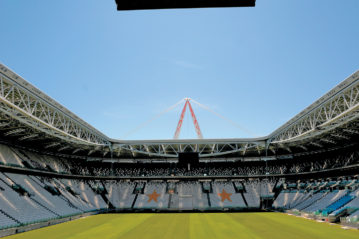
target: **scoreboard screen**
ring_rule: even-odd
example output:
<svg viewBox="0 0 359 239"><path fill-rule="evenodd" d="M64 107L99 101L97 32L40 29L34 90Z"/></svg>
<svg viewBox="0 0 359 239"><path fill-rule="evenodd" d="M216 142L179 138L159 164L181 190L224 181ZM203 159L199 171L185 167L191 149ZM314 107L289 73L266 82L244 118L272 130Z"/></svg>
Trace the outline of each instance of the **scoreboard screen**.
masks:
<svg viewBox="0 0 359 239"><path fill-rule="evenodd" d="M186 8L204 8L227 7L254 7L256 0L115 0L117 5L117 10L121 11L124 10L136 10L157 9L163 9Z"/></svg>
<svg viewBox="0 0 359 239"><path fill-rule="evenodd" d="M179 153L179 164L181 165L185 165L189 164L194 165L198 165L199 163L199 154L195 152L187 152L185 153Z"/></svg>

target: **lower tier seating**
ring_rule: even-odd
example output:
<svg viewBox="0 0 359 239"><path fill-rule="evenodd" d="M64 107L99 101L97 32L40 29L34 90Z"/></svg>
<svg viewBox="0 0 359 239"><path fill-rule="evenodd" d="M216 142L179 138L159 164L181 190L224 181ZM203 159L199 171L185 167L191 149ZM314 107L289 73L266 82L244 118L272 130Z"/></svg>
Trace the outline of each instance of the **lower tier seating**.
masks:
<svg viewBox="0 0 359 239"><path fill-rule="evenodd" d="M91 181L72 179L49 178L11 173L0 173L0 218L1 228L18 225L32 223L95 210L113 208L119 210L231 210L247 210L260 209L264 200L274 200L272 207L284 209L295 209L309 213L320 211L334 214L345 208L351 208L353 213L359 206L359 189L353 189L355 180L347 181L351 188L339 190L331 188L335 185L341 185L344 181L327 183L323 182L313 183L286 183L281 180L277 182L268 180L251 180L233 181L229 180L193 181L137 180L133 181L125 180L102 180ZM321 187L322 190L311 189ZM358 211L351 216L357 216ZM307 189L298 189L303 187Z"/></svg>

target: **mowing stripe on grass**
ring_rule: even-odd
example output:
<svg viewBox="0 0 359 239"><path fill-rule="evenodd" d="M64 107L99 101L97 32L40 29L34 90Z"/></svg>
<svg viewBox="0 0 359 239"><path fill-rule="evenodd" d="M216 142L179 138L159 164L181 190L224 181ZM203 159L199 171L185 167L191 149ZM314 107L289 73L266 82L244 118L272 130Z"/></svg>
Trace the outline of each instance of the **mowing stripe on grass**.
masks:
<svg viewBox="0 0 359 239"><path fill-rule="evenodd" d="M10 239L40 239L44 238L65 239L88 239L97 238L110 239L114 238L127 239L215 239L268 239L272 238L279 239L359 239L359 230L344 230L336 225L330 225L326 223L321 223L280 213L180 213L158 214L144 214L136 213L130 214L120 213L118 214L109 214L97 215L82 219L36 230L8 237Z"/></svg>

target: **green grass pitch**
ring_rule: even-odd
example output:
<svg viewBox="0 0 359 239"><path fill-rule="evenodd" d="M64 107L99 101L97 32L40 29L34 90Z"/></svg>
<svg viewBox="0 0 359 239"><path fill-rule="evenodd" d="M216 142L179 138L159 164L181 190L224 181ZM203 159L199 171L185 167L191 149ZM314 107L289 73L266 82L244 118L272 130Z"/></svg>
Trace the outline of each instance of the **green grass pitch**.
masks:
<svg viewBox="0 0 359 239"><path fill-rule="evenodd" d="M131 214L105 214L92 216L65 223L39 229L7 237L10 239L21 238L31 239L32 238L40 239L45 238L57 239L55 238L64 239L120 238L143 239L151 238L158 239L162 238L165 239L184 239L188 238L199 239L223 238L224 239L244 239L248 238L259 239L324 239L343 239L348 238L359 239L359 230L343 230L340 226L317 222L280 213L186 213L150 214L135 213Z"/></svg>

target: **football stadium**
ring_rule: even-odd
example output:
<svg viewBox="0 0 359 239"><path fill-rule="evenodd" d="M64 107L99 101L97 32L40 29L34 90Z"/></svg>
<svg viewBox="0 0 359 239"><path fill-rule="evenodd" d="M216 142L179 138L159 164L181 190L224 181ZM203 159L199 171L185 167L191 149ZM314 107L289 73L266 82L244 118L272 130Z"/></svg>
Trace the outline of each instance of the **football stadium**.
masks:
<svg viewBox="0 0 359 239"><path fill-rule="evenodd" d="M0 62L0 237L13 238L222 238L316 238L320 239L359 238L359 71L345 73L348 77L336 78L337 85L323 95L286 122L266 136L227 138L205 138L200 127L201 119L196 114L197 108L207 109L228 122L233 122L191 98L184 98L175 104L182 109L177 115L178 122L172 139L115 139L108 136L67 108L73 106L60 103L44 91L34 86L32 78L16 72L5 62ZM255 9L260 1L165 1L115 0L113 6L117 14L140 10L151 9L233 7L243 9ZM180 138L186 113L197 138ZM188 10L180 9L180 14Z"/></svg>

